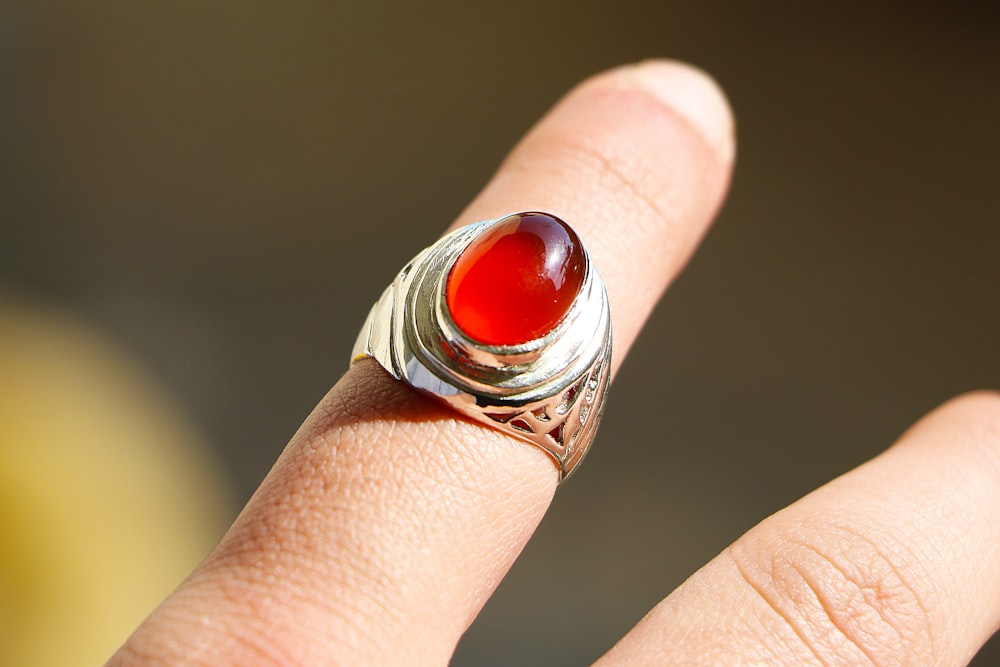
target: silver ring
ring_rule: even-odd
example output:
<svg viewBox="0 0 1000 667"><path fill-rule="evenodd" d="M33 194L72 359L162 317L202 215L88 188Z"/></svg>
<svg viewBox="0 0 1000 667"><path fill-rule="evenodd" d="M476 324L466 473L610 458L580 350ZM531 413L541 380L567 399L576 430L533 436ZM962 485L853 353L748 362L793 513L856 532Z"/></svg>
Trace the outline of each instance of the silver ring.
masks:
<svg viewBox="0 0 1000 667"><path fill-rule="evenodd" d="M603 407L609 379L612 342L610 314L606 288L577 234L564 222L548 213L525 212L477 223L453 231L417 255L398 274L370 311L352 352L351 363L373 357L390 375L444 402L462 414L540 448L556 462L561 482L571 474L591 446Z"/></svg>

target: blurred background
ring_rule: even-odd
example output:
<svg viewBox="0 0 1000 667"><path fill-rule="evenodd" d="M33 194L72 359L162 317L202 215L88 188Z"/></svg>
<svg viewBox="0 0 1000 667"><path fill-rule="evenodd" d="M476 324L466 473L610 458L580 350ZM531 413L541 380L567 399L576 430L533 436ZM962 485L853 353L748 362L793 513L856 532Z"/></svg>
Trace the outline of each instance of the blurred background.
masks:
<svg viewBox="0 0 1000 667"><path fill-rule="evenodd" d="M596 446L582 470L560 492L536 536L459 648L454 665L579 665L596 658L672 588L761 518L882 450L921 414L962 390L1000 386L1000 237L997 159L1000 154L1000 12L996 3L865 2L793 3L550 0L535 2L76 2L49 0L0 4L0 664L33 665L99 663L211 547L309 410L345 369L349 350L367 310L398 268L436 236L486 180L511 144L568 88L593 71L654 55L686 59L712 72L728 92L738 117L739 155L729 203L687 271L668 293L616 382ZM974 663L1000 666L996 641Z"/></svg>

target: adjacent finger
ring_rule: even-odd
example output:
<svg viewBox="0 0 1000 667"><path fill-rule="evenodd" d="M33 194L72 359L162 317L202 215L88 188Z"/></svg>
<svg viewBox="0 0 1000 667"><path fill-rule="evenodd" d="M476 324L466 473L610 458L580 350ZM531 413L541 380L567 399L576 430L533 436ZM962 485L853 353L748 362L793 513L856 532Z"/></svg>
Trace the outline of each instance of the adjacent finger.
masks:
<svg viewBox="0 0 1000 667"><path fill-rule="evenodd" d="M829 484L758 525L692 577L648 615L598 663L601 667L642 664L729 665L735 664L800 665L946 666L965 665L1000 625L1000 394L980 393L957 399L927 416L886 453Z"/></svg>
<svg viewBox="0 0 1000 667"><path fill-rule="evenodd" d="M362 361L349 371L307 420L215 552L129 640L112 664L296 665L301 664L444 664L464 631L516 557L547 508L557 480L553 464L539 450L464 419L388 377L375 363ZM719 205L727 183L732 150L732 126L723 96L704 75L678 64L655 62L611 71L579 86L530 132L458 223L490 218L515 210L545 210L569 220L587 243L608 287L619 362L666 283L680 269Z"/></svg>

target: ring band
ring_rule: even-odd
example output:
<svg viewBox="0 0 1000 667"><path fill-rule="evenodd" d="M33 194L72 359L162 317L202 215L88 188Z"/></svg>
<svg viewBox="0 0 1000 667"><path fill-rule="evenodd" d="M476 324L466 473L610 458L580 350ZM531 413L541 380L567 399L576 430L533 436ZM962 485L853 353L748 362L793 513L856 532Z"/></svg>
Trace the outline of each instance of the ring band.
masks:
<svg viewBox="0 0 1000 667"><path fill-rule="evenodd" d="M399 273L372 308L354 346L350 363L372 357L392 376L444 402L462 414L543 449L557 465L561 482L570 475L589 449L600 418L609 381L612 343L610 313L606 289L578 235L564 222L548 213L525 212L477 223L453 231L417 255Z"/></svg>

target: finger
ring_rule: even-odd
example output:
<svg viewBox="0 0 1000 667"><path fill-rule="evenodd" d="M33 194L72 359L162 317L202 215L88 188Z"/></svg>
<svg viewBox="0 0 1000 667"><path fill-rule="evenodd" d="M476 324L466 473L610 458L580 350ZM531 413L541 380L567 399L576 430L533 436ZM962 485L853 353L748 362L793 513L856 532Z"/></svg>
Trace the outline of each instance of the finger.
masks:
<svg viewBox="0 0 1000 667"><path fill-rule="evenodd" d="M445 664L458 640L522 548L550 502L557 476L550 460L537 449L466 420L391 379L372 362L356 364L313 412L209 560L127 641L115 664L143 663L142 656L167 664L429 664ZM569 220L592 250L592 258L608 285L619 362L667 281L680 269L719 205L727 183L732 150L732 128L724 98L706 77L682 65L658 62L620 69L591 79L570 93L522 142L458 223L494 217L515 210L545 209Z"/></svg>
<svg viewBox="0 0 1000 667"><path fill-rule="evenodd" d="M652 62L621 68L585 83L536 126L506 160L492 181L452 226L493 218L512 209L514 192L524 210L552 211L570 221L584 240L609 290L615 335L614 368L618 367L663 290L682 268L714 216L727 184L735 147L730 110L714 83L699 72L673 63Z"/></svg>
<svg viewBox="0 0 1000 667"><path fill-rule="evenodd" d="M1000 624L1000 394L980 393L954 400L923 419L890 450L761 523L687 581L655 609L597 664L603 667L640 664L867 665L965 665Z"/></svg>

